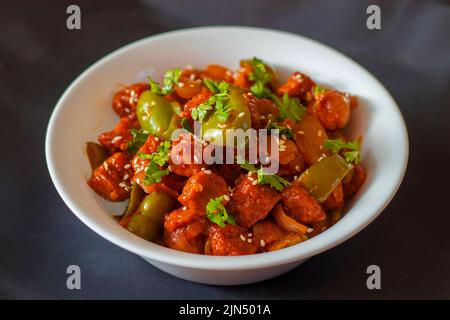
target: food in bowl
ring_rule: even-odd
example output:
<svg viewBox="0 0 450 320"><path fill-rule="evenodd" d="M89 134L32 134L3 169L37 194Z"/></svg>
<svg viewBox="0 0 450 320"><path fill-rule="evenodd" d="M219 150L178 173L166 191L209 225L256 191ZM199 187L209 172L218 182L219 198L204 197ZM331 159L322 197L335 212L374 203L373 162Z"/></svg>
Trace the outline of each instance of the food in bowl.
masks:
<svg viewBox="0 0 450 320"><path fill-rule="evenodd" d="M223 66L209 65L202 71L191 67L167 71L161 84L150 78L148 83L139 83L128 86L115 94L111 105L121 120L113 130L100 134L97 142L87 142L87 152L93 171L87 183L97 194L109 201L130 201L125 211L118 219L119 224L140 237L176 250L192 253L223 256L252 254L277 250L303 242L326 230L341 218L346 200L354 196L364 183L366 175L360 159L360 139L348 141L342 131L348 123L353 109L357 106L357 97L317 84L305 74L295 71L285 83L279 84L276 71L261 60L255 58L241 61L239 69L234 72ZM245 134L242 140L236 132Z"/></svg>

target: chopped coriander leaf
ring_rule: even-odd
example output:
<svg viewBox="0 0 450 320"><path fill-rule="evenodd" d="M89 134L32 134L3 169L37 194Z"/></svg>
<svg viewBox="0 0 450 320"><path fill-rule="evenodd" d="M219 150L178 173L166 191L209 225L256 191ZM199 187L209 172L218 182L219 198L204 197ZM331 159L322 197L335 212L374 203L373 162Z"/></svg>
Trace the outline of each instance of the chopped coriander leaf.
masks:
<svg viewBox="0 0 450 320"><path fill-rule="evenodd" d="M151 89L151 91L159 95L166 95L172 93L174 90L173 86L178 83L179 79L181 75L181 70L177 68L177 69L168 70L165 75L163 81L164 86L161 89L161 85L150 77L149 78Z"/></svg>
<svg viewBox="0 0 450 320"><path fill-rule="evenodd" d="M206 102L207 103L203 103L198 106L191 111L191 115L193 119L198 121L203 122L207 115L208 115L209 111L213 109L213 107Z"/></svg>
<svg viewBox="0 0 450 320"><path fill-rule="evenodd" d="M214 81L209 79L204 79L203 81L205 85L211 92L215 93L219 93L220 91L218 84Z"/></svg>
<svg viewBox="0 0 450 320"><path fill-rule="evenodd" d="M226 122L228 118L230 113L229 96L229 85L227 82L223 81L219 83L212 80L207 79L203 81L207 87L214 93L208 100L192 110L191 113L193 119L197 120L202 122L207 117L209 113L213 108L215 109L214 113L218 115L219 122Z"/></svg>
<svg viewBox="0 0 450 320"><path fill-rule="evenodd" d="M241 167L242 168L251 172L256 172L257 176L257 180L258 184L266 184L278 191L282 191L286 186L290 185L290 182L276 175L272 174L266 174L264 171L263 167L262 167L258 169L255 165L248 163L244 163L240 165Z"/></svg>
<svg viewBox="0 0 450 320"><path fill-rule="evenodd" d="M144 183L145 185L149 185L154 183L158 183L162 181L162 179L166 174L167 176L170 172L168 168L164 169L160 169L154 162L150 162L150 163L147 167L145 172Z"/></svg>
<svg viewBox="0 0 450 320"><path fill-rule="evenodd" d="M143 144L147 141L149 134L143 131L144 130L131 129L131 131L130 132L133 138L132 140L128 142L127 149L128 153L135 154Z"/></svg>
<svg viewBox="0 0 450 320"><path fill-rule="evenodd" d="M249 76L249 80L253 81L255 83L251 86L250 91L258 98L266 98L270 97L271 91L265 86L271 79L271 74L267 70L266 66L262 60L253 56L251 63L253 71Z"/></svg>
<svg viewBox="0 0 450 320"><path fill-rule="evenodd" d="M164 169L159 168L166 165L170 158L170 154L171 142L169 141L165 141L160 144L155 152L151 154L146 154L141 152L137 155L142 159L146 159L151 160L145 171L146 174L144 178L144 184L147 185L157 182L161 182L162 177L166 175L170 172L168 168Z"/></svg>
<svg viewBox="0 0 450 320"><path fill-rule="evenodd" d="M226 223L229 224L236 224L234 217L228 213L222 202L224 199L224 195L216 198L210 199L206 207L206 215L209 220L217 224L219 227L224 228Z"/></svg>
<svg viewBox="0 0 450 320"><path fill-rule="evenodd" d="M263 168L259 168L257 172L257 178L258 184L267 184L271 186L273 188L278 191L282 191L286 186L290 185L290 182L276 175L272 174L265 174Z"/></svg>
<svg viewBox="0 0 450 320"><path fill-rule="evenodd" d="M279 135L285 135L288 139L292 139L293 138L293 134L292 129L283 126L275 123L271 123L267 128L269 130L275 130L273 129L279 130Z"/></svg>
<svg viewBox="0 0 450 320"><path fill-rule="evenodd" d="M283 96L283 98L282 103L280 107L280 113L282 118L287 119L291 119L295 121L299 121L303 116L305 112L305 108L300 102L298 98L289 98L288 94L286 92Z"/></svg>
<svg viewBox="0 0 450 320"><path fill-rule="evenodd" d="M359 141L355 140L347 142L345 142L341 139L337 139L331 140L329 139L324 141L324 147L329 150L334 154L337 154L343 151L343 155L347 162L351 163L355 165L360 164L360 145Z"/></svg>
<svg viewBox="0 0 450 320"><path fill-rule="evenodd" d="M314 95L318 95L326 92L326 89L318 85L316 85L314 89Z"/></svg>

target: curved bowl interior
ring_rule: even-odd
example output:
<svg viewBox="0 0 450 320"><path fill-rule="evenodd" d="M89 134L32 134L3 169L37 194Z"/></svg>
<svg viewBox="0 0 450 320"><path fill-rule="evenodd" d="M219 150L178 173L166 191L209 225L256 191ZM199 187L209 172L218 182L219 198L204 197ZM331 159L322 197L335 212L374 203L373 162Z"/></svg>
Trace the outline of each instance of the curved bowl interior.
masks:
<svg viewBox="0 0 450 320"><path fill-rule="evenodd" d="M60 99L52 115L47 132L46 153L50 174L59 193L71 210L86 224L101 236L126 249L158 263L208 270L229 270L266 268L298 262L326 250L349 238L368 224L380 213L393 197L403 177L408 157L408 142L406 130L402 117L393 99L380 83L362 67L336 51L321 44L303 37L282 32L251 28L225 27L213 27L176 31L148 38L129 45L107 56L92 66L73 82ZM139 81L146 81L148 74L160 79L166 69L190 65L200 68L212 62L236 69L240 59L258 56L278 69L282 80L293 70L299 70L309 75L316 81L356 95L360 98L360 106L353 111L348 132L354 136L363 135L364 139L362 157L368 176L365 185L347 207L347 212L341 221L325 232L301 244L275 252L238 257L215 257L189 254L172 250L146 241L121 228L110 215L122 212L124 204L110 204L100 198L85 184L91 170L84 150L86 141L96 141L98 134L111 129L119 119L110 108L113 94L124 85Z"/></svg>

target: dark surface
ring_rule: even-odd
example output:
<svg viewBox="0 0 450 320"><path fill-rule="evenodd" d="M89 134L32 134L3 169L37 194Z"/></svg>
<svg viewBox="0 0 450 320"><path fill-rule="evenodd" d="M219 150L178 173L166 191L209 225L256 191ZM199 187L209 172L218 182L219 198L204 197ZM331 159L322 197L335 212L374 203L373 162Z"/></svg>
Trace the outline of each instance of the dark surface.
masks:
<svg viewBox="0 0 450 320"><path fill-rule="evenodd" d="M0 298L214 298L218 299L263 298L450 298L450 209L449 205L450 121L450 5L448 1L282 1L281 5L273 1L155 1L147 3L128 1L35 1L2 1L0 5L0 100L1 116L0 135L2 139L0 192ZM219 24L251 25L285 30L304 35L334 47L360 63L384 83L401 108L409 131L410 143L410 160L407 174L397 195L382 215L372 224L352 239L332 250L313 258L297 269L275 279L257 284L237 287L215 287L196 284L172 277L154 268L136 256L119 248L100 237L81 223L67 208L53 187L46 168L44 150L44 136L50 113L63 90L88 66L109 52L135 40L161 32L188 27ZM82 31L68 31L65 25L67 4L78 3L82 11ZM382 12L382 30L370 31L365 26L366 6L378 2ZM366 287L366 267L371 264L380 265L382 273L382 291L369 291ZM71 264L80 265L82 272L82 289L70 291L66 287L66 267Z"/></svg>

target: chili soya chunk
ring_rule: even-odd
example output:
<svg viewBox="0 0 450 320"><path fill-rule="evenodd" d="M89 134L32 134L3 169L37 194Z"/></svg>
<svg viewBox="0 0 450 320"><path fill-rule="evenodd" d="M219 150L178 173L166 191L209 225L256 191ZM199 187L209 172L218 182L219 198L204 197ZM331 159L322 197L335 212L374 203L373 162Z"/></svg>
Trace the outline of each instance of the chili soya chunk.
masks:
<svg viewBox="0 0 450 320"><path fill-rule="evenodd" d="M204 87L200 93L196 95L184 105L183 110L180 115L181 118L185 118L191 120L192 120L192 116L191 114L192 110L202 103L208 100L209 98L212 94L210 91L205 88Z"/></svg>
<svg viewBox="0 0 450 320"><path fill-rule="evenodd" d="M203 235L206 223L205 218L201 218L203 219L198 219L182 227L174 229L173 231L164 230L164 243L170 248L181 251L193 253L203 253L205 244L206 236Z"/></svg>
<svg viewBox="0 0 450 320"><path fill-rule="evenodd" d="M317 116L321 122L324 127L328 130L334 130L342 128L346 126L350 118L350 105L351 101L349 97L341 92L333 91L328 91L319 96L314 109Z"/></svg>
<svg viewBox="0 0 450 320"><path fill-rule="evenodd" d="M212 80L219 81L225 81L231 83L233 82L233 75L230 70L225 67L219 65L211 64L205 68L204 73L205 76L211 78Z"/></svg>
<svg viewBox="0 0 450 320"><path fill-rule="evenodd" d="M139 97L141 93L149 89L149 84L145 83L138 83L127 87L123 89L116 93L113 99L112 106L115 111L120 117L124 117L131 113L135 113Z"/></svg>
<svg viewBox="0 0 450 320"><path fill-rule="evenodd" d="M344 205L344 194L343 190L342 183L339 183L336 187L326 199L323 203L322 205L325 210L336 210L341 209Z"/></svg>
<svg viewBox="0 0 450 320"><path fill-rule="evenodd" d="M256 223L253 227L253 233L255 241L261 246L261 250L264 250L266 245L268 245L273 242L282 239L285 233L276 223L271 220L266 219Z"/></svg>
<svg viewBox="0 0 450 320"><path fill-rule="evenodd" d="M204 214L206 209L205 208L210 199L229 194L228 189L225 181L219 176L207 170L195 174L188 179L183 189L182 193L178 198L179 202L191 209Z"/></svg>
<svg viewBox="0 0 450 320"><path fill-rule="evenodd" d="M137 173L144 172L150 161L149 159L144 159L139 157L139 153L150 154L154 153L157 149L161 142L161 140L153 135L149 135L145 143L141 146L136 154L133 158L132 162L133 170Z"/></svg>
<svg viewBox="0 0 450 320"><path fill-rule="evenodd" d="M364 168L360 165L358 165L354 167L354 168L344 179L342 183L343 185L343 190L345 198L349 198L354 196L356 194L363 184L366 178L366 174Z"/></svg>
<svg viewBox="0 0 450 320"><path fill-rule="evenodd" d="M195 158L200 159L202 156L204 147L201 142L195 141L192 135L188 134L184 135L180 135L177 139L172 142L172 146L170 160L169 159L170 169L176 174L182 176L189 177L199 172L203 169L207 169L208 165L201 163L195 163ZM196 148L199 152L195 152ZM193 146L197 145L197 148Z"/></svg>
<svg viewBox="0 0 450 320"><path fill-rule="evenodd" d="M282 202L284 210L297 221L308 224L314 222L320 221L326 218L325 213L318 202L296 181L289 186L285 188L282 192Z"/></svg>
<svg viewBox="0 0 450 320"><path fill-rule="evenodd" d="M307 92L311 92L314 88L315 84L309 77L299 72L295 72L288 78L287 82L278 88L277 93L280 95L284 95L286 92L289 96L294 97L303 98Z"/></svg>
<svg viewBox="0 0 450 320"><path fill-rule="evenodd" d="M247 90L249 89L251 85L251 81L249 79L250 74L253 72L252 68L250 64L247 64L243 66L233 74L234 84L235 85L244 89Z"/></svg>
<svg viewBox="0 0 450 320"><path fill-rule="evenodd" d="M246 100L251 116L252 124L252 128L257 129L266 128L269 120L274 116L272 115L278 115L279 111L278 107L274 103L274 102L268 99L257 99L253 94L249 93L245 93L244 97Z"/></svg>
<svg viewBox="0 0 450 320"><path fill-rule="evenodd" d="M126 151L128 144L128 142L132 140L132 136L130 130L134 128L137 129L140 127L139 123L135 114L134 113L127 116L121 118L119 122L113 130L103 133L98 137L98 141L111 152L120 151Z"/></svg>
<svg viewBox="0 0 450 320"><path fill-rule="evenodd" d="M231 256L251 254L258 252L259 243L252 238L248 236L250 232L249 229L236 225L227 224L224 228L222 228L214 224L210 226L208 237L211 255L222 256Z"/></svg>
<svg viewBox="0 0 450 320"><path fill-rule="evenodd" d="M177 191L181 190L181 184L183 183L183 179L172 174L163 177L162 181L159 183L155 183L148 185L145 184L146 169L150 162L150 159L143 159L139 157L139 153L151 154L155 152L162 141L157 137L150 135L145 143L140 148L134 157L131 163L134 171L133 182L137 183L145 192L149 194L153 192L163 192L174 198L178 197L178 193Z"/></svg>
<svg viewBox="0 0 450 320"><path fill-rule="evenodd" d="M183 207L173 211L166 215L164 222L164 229L169 232L174 232L176 229L187 226L189 224L199 217L195 210L189 209L187 207Z"/></svg>
<svg viewBox="0 0 450 320"><path fill-rule="evenodd" d="M129 160L125 152L117 152L104 161L102 165L96 168L87 182L90 187L98 194L107 200L112 201L122 201L128 198L130 193L130 179L127 177L131 177L133 173L131 167L126 169L125 167Z"/></svg>
<svg viewBox="0 0 450 320"><path fill-rule="evenodd" d="M256 178L255 174L251 178L247 175L242 175L238 181L230 201L230 209L234 214L239 224L245 227L251 227L258 221L263 219L268 215L270 211L280 199L280 195L274 190L270 186L264 185L253 184Z"/></svg>

